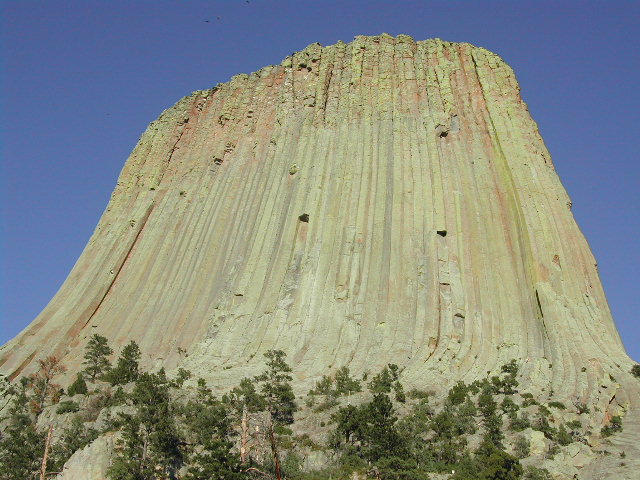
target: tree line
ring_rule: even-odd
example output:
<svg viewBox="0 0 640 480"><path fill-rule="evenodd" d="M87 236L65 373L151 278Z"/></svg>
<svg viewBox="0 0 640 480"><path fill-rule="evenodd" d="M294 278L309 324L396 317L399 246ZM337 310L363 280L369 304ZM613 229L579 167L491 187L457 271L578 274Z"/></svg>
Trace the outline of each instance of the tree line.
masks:
<svg viewBox="0 0 640 480"><path fill-rule="evenodd" d="M520 391L517 362L513 360L501 367L500 374L467 384L459 381L450 389L442 405L432 404L433 393L414 390L406 392L401 382L402 369L391 363L371 377L354 378L346 366L320 379L308 393L302 407L294 394L290 367L282 350L266 351L264 371L255 377L240 379L236 387L218 398L203 378L192 378L192 373L180 367L170 379L164 369L149 373L140 368L141 350L134 340L124 347L113 365L110 360L114 353L106 338L94 333L85 348L83 366L65 392L54 380L67 369L53 356L40 361L38 372L6 386L4 395L12 398L0 441L0 479L46 479L61 471L70 456L102 435L113 434L117 439L108 473L110 480L211 479L229 480L259 478L303 480L348 479L356 472L368 478L391 480L427 480L431 473L449 473L452 480L530 479L541 480L551 478L545 470L533 467L524 468L519 461L530 454L528 440L517 433L529 428L543 432L550 446L546 456L554 456L563 445L584 440L586 433L580 420L563 423L552 412L567 409L561 402L538 403L530 393ZM315 440L305 433L296 433L296 414L303 408L311 418L318 418ZM45 409L66 420L62 432L36 426ZM319 469L305 464L301 450L322 452L327 460ZM621 417L615 417L600 431L603 437L622 431ZM588 406L575 404L578 414L589 414ZM534 406L535 417L521 410Z"/></svg>

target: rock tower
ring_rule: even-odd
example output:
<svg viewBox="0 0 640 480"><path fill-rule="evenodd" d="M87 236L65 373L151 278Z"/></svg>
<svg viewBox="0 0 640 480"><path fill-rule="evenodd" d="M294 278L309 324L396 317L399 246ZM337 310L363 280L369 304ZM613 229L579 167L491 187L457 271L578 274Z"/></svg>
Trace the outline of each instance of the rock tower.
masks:
<svg viewBox="0 0 640 480"><path fill-rule="evenodd" d="M125 165L111 199L91 239L61 289L32 324L0 351L1 372L14 377L33 371L39 358L54 354L70 367L79 367L86 342L94 332L106 336L117 350L132 338L140 344L147 367L185 367L223 387L262 369L262 352L274 348L286 351L300 389L320 376L347 364L353 372L375 371L390 361L403 367L403 382L424 387L455 379L474 380L515 357L530 388L551 389L561 397L600 406L603 413L638 403L638 389L628 373L632 362L626 355L608 307L592 253L572 216L570 200L560 182L542 138L523 101L512 69L497 55L469 44L379 35L324 47L315 43L280 63L183 98L148 127Z"/></svg>

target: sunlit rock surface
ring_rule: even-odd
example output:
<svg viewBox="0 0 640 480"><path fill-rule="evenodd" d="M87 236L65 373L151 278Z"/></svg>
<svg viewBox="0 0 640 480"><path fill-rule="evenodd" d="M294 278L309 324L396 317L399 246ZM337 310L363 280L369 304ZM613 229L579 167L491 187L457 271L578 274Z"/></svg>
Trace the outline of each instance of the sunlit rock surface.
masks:
<svg viewBox="0 0 640 480"><path fill-rule="evenodd" d="M34 371L40 358L57 354L71 370L80 366L86 341L94 332L106 336L117 351L132 338L140 344L147 368L184 366L224 389L263 369L264 351L277 348L287 352L300 392L320 376L347 364L355 374L377 370L390 361L403 367L402 381L409 386L441 386L454 379L474 380L516 357L529 391L552 391L559 397L595 406L594 428L610 415L636 409L640 394L602 290L594 258L571 213L571 203L555 171L548 152L520 94L514 73L498 55L469 44L380 35L324 47L316 43L273 66L183 98L148 127L125 165L110 202L86 248L61 289L32 324L0 351L1 371L13 378Z"/></svg>

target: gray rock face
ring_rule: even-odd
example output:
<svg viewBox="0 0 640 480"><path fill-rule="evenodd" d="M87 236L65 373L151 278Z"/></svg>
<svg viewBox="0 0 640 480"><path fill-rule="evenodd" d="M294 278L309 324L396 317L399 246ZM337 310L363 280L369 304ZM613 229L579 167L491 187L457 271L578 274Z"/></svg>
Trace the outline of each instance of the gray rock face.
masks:
<svg viewBox="0 0 640 480"><path fill-rule="evenodd" d="M100 437L82 449L74 453L64 466L63 470L60 474L53 477L56 480L103 480L107 478L107 471L110 465L111 459L114 449L117 436L113 434L108 434Z"/></svg>
<svg viewBox="0 0 640 480"><path fill-rule="evenodd" d="M32 324L0 351L1 371L13 378L35 370L39 358L56 354L72 370L80 365L87 340L94 332L108 337L117 349L133 338L140 344L147 368L182 366L224 388L262 370L262 352L274 348L285 350L294 369L296 388L306 389L320 376L347 364L355 374L377 370L390 361L403 367L403 383L419 387L440 386L455 379L474 380L516 357L530 392L554 391L560 399L592 405L596 429L612 414L636 415L640 389L628 373L632 363L624 350L604 296L593 255L572 216L569 199L553 167L552 160L521 96L513 71L497 55L472 45L380 35L324 47L314 44L273 66L183 98L148 127L125 165L111 200L87 246L62 288Z"/></svg>

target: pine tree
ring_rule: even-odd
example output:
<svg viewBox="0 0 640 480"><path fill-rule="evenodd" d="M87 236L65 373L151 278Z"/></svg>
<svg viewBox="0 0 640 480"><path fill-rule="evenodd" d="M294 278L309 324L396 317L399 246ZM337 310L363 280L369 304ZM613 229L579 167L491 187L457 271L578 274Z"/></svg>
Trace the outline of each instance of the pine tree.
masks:
<svg viewBox="0 0 640 480"><path fill-rule="evenodd" d="M235 409L237 416L241 415L245 407L248 413L254 413L266 410L266 399L256 389L255 383L249 378L243 378L240 382L239 386L235 387L231 392L223 397L223 402Z"/></svg>
<svg viewBox="0 0 640 480"><path fill-rule="evenodd" d="M135 414L123 416L122 438L118 446L118 453L109 471L110 478L114 480L151 480L157 478L165 478L182 462L182 455L179 447L180 440L175 423L174 407L169 396L169 382L163 369L156 374L142 373L137 380L130 398L136 409Z"/></svg>
<svg viewBox="0 0 640 480"><path fill-rule="evenodd" d="M107 373L106 378L112 385L120 385L136 381L139 376L139 362L141 355L140 349L136 342L132 340L131 342L124 347L117 361L117 365Z"/></svg>
<svg viewBox="0 0 640 480"><path fill-rule="evenodd" d="M460 456L464 451L466 444L465 438L461 436L464 433L465 423L460 421L453 406L447 406L432 418L429 424L434 433L433 437L430 439L432 452L440 468L448 467L459 462Z"/></svg>
<svg viewBox="0 0 640 480"><path fill-rule="evenodd" d="M86 395L88 392L88 388L86 383L82 374L78 372L76 376L76 380L71 384L67 390L67 395L72 396L79 394L83 394Z"/></svg>
<svg viewBox="0 0 640 480"><path fill-rule="evenodd" d="M233 434L230 412L224 404L213 397L210 390L205 388L199 388L197 401L190 401L181 409L185 423L190 435L190 441L187 448L188 464L189 466L185 478L189 480L208 480L212 479L233 480L244 478L240 473L240 466L236 455L231 452L233 445L231 438Z"/></svg>
<svg viewBox="0 0 640 480"><path fill-rule="evenodd" d="M59 463L63 465L74 452L84 447L98 437L98 432L92 428L86 428L81 416L74 416L71 421L69 426L64 429L62 434L60 443L53 447L57 457L61 459Z"/></svg>
<svg viewBox="0 0 640 480"><path fill-rule="evenodd" d="M398 419L395 413L392 402L386 394L382 393L377 393L367 408L367 417L368 424L366 432L366 439L367 447L365 451L365 455L369 461L374 462L382 458L402 457L406 457L408 453L405 442L400 435L397 428L396 423Z"/></svg>
<svg viewBox="0 0 640 480"><path fill-rule="evenodd" d="M560 445L566 446L573 442L573 438L571 436L567 431L564 425L562 424L559 429L556 435L556 439Z"/></svg>
<svg viewBox="0 0 640 480"><path fill-rule="evenodd" d="M266 408L270 412L273 422L280 425L287 425L293 423L293 416L297 408L295 401L295 397L291 384L292 378L289 374L291 368L285 361L286 354L280 350L269 350L264 355L267 359L267 370L262 374L254 378L261 386L261 392L266 401Z"/></svg>
<svg viewBox="0 0 640 480"><path fill-rule="evenodd" d="M523 469L518 459L495 445L486 434L477 451L474 463L476 467L476 478L480 480L517 480L521 478L523 473Z"/></svg>
<svg viewBox="0 0 640 480"><path fill-rule="evenodd" d="M91 381L93 381L102 374L108 371L110 364L108 358L114 351L109 347L107 338L94 333L87 344L84 356L85 361L82 364L86 366L84 371L89 377Z"/></svg>
<svg viewBox="0 0 640 480"><path fill-rule="evenodd" d="M497 404L493 398L491 385L485 384L479 397L478 398L478 407L484 418L484 425L486 430L486 434L494 445L500 449L504 448L503 442L504 438L504 435L501 429L503 423L501 416L498 415Z"/></svg>
<svg viewBox="0 0 640 480"><path fill-rule="evenodd" d="M29 412L29 398L26 391L26 382L22 382L16 393L9 411L9 423L0 440L0 480L28 479L33 478L39 470L44 448L45 435L37 431L34 421Z"/></svg>
<svg viewBox="0 0 640 480"><path fill-rule="evenodd" d="M395 382L397 382L399 377L399 367L394 364L388 364L381 372L374 376L372 380L368 384L369 391L373 394L382 393L390 393L394 387Z"/></svg>
<svg viewBox="0 0 640 480"><path fill-rule="evenodd" d="M335 377L335 387L336 391L339 395L343 395L355 393L362 391L362 386L361 388L360 382L350 376L349 368L345 366L341 368L336 372Z"/></svg>
<svg viewBox="0 0 640 480"><path fill-rule="evenodd" d="M152 480L153 471L149 463L146 454L147 443L139 420L136 416L130 415L121 415L122 424L121 437L118 441L115 453L115 457L112 462L107 475L110 480Z"/></svg>
<svg viewBox="0 0 640 480"><path fill-rule="evenodd" d="M368 413L368 405L357 406L349 405L339 408L337 412L333 414L331 418L336 424L336 432L339 438L344 439L344 443L353 445L357 444L362 445L366 440L366 429Z"/></svg>

